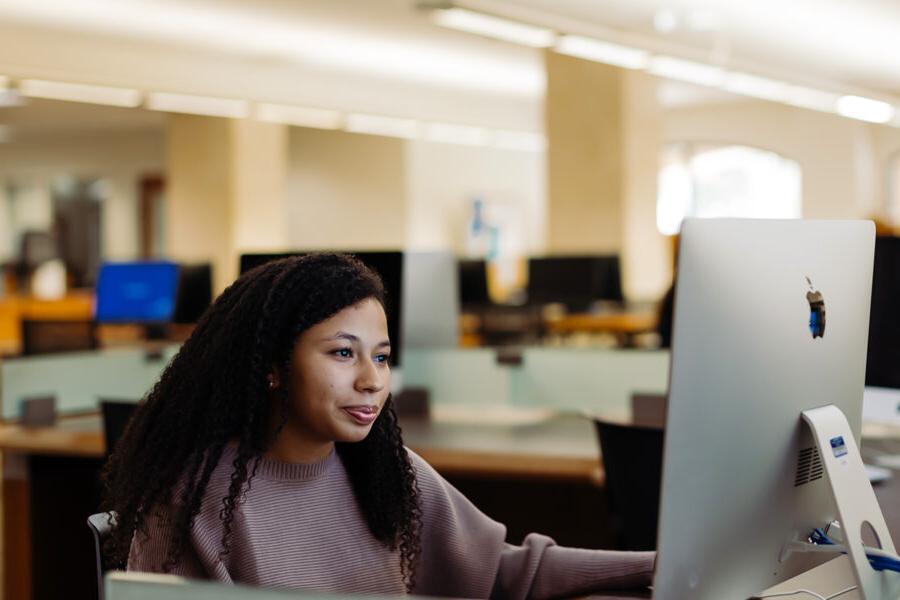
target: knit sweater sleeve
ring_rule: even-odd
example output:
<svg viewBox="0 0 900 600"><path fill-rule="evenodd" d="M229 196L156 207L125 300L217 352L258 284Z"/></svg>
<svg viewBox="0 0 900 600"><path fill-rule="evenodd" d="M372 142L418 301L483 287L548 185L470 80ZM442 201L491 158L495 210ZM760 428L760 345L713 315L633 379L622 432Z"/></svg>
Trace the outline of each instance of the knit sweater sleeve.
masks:
<svg viewBox="0 0 900 600"><path fill-rule="evenodd" d="M209 519L208 510L204 510L198 517L202 527L195 526L177 562L169 568L168 573L196 579L210 579L231 583L231 577L221 559L216 541L208 531L217 531L219 527L203 527ZM172 535L168 510L159 509L148 514L146 521L146 532L136 532L131 543L127 566L127 571L163 572L165 567Z"/></svg>
<svg viewBox="0 0 900 600"><path fill-rule="evenodd" d="M646 587L651 583L655 552L624 552L578 549L557 546L551 538L538 534L529 534L520 547L505 543L506 528L481 512L419 456L409 451L416 472L422 507L421 555L416 573L415 593L426 595L479 598L500 598L512 600L538 600L579 595L604 590Z"/></svg>

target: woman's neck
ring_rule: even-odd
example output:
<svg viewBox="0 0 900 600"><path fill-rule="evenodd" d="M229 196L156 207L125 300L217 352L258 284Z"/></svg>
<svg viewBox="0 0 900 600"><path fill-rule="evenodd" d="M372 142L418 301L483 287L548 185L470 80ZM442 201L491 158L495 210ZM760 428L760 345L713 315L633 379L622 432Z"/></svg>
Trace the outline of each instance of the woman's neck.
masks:
<svg viewBox="0 0 900 600"><path fill-rule="evenodd" d="M280 462L295 464L309 464L318 462L328 456L334 448L334 441L323 442L311 440L307 437L302 436L288 427L284 427L277 435L274 441L266 453L264 458Z"/></svg>

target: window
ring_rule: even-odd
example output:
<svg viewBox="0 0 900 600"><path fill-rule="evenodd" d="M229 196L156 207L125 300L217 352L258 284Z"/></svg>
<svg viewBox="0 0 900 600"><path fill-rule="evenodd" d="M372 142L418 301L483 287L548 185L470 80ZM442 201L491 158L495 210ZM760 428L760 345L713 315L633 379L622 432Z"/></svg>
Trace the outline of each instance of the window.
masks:
<svg viewBox="0 0 900 600"><path fill-rule="evenodd" d="M662 234L671 235L679 231L682 220L687 217L799 218L801 214L801 170L798 163L772 152L745 146L680 143L671 145L664 149L658 183L657 214L657 227Z"/></svg>

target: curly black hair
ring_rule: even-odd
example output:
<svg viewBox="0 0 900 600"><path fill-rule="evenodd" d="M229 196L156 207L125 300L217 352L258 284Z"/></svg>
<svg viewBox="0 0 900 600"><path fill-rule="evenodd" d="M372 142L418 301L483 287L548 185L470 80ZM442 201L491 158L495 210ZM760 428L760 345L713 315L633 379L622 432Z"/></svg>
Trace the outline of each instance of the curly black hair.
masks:
<svg viewBox="0 0 900 600"><path fill-rule="evenodd" d="M199 513L207 485L229 442L237 442L228 495L221 500L222 552L228 554L234 513L242 494L248 489L260 460L286 418L286 392L283 388L281 424L271 423L274 418L266 379L275 364L288 373L295 339L306 329L369 297L385 303L384 287L378 275L352 256L336 254L312 254L270 262L245 273L219 296L138 407L103 471L104 510L116 512L117 518L104 550L111 565L124 566L135 533L147 534L147 518L162 508L168 511L173 530L164 570L170 570L181 558L195 517ZM420 552L421 511L414 470L405 449L390 396L368 435L362 442L335 444L349 476L354 494L373 536L393 551L399 551L400 568L408 591L414 587L414 568Z"/></svg>

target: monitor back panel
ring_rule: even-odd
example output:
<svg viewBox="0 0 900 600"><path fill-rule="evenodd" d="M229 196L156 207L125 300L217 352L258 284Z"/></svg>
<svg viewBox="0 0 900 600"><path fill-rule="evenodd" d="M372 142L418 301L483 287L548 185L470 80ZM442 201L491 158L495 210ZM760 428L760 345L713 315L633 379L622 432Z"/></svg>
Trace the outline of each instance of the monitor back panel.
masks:
<svg viewBox="0 0 900 600"><path fill-rule="evenodd" d="M818 563L822 559L779 562L780 549L793 530L804 536L836 516L825 479L814 475L798 481L801 452L812 444L800 419L801 410L833 403L843 410L859 442L872 269L874 229L868 221L688 220L683 226L675 301L674 334L654 598L708 600L747 597ZM813 338L809 324L811 312L807 276L825 300L825 336Z"/></svg>

